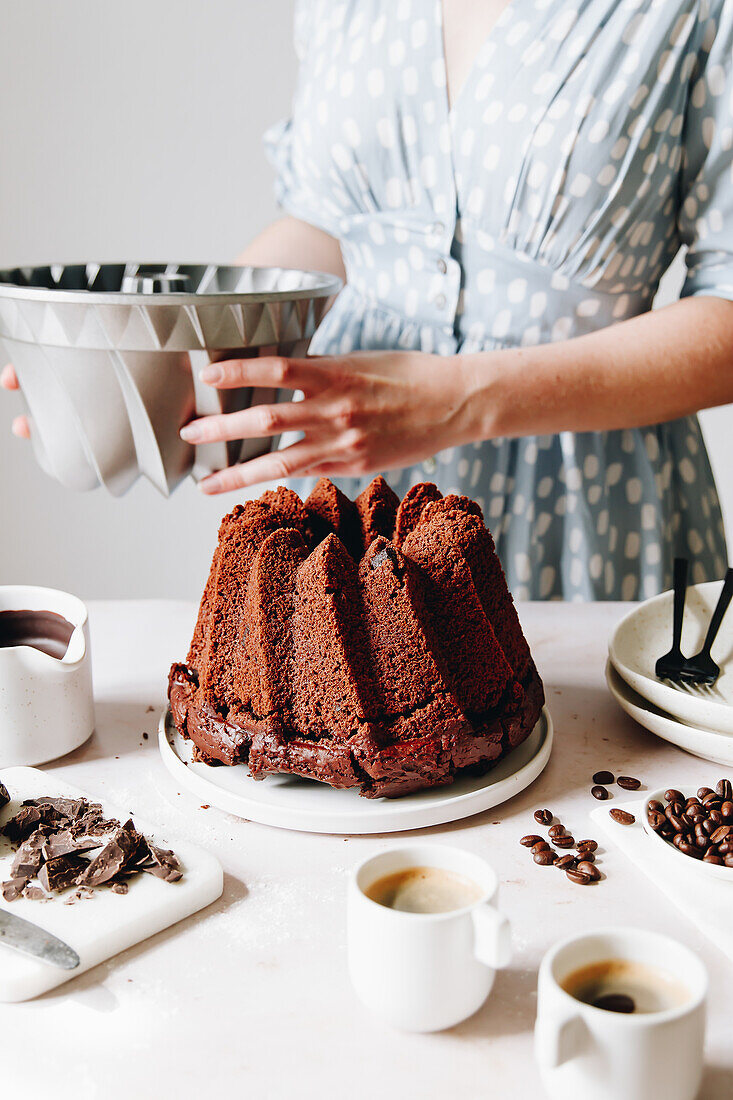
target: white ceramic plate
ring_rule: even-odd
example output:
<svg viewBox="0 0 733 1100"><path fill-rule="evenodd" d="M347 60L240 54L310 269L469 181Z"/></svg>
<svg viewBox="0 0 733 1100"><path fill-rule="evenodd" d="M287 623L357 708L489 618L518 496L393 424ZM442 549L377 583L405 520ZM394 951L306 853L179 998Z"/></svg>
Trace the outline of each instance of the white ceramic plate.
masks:
<svg viewBox="0 0 733 1100"><path fill-rule="evenodd" d="M689 689L676 688L657 679L654 669L657 659L670 650L672 638L672 616L673 594L669 591L642 603L623 618L614 631L609 644L609 653L614 667L628 685L650 702L674 717L702 729L733 733L733 614L729 611L724 619L712 649L712 656L721 668L721 674L713 688L693 687ZM699 652L723 582L709 582L691 587L687 590L681 645L684 654L693 655Z"/></svg>
<svg viewBox="0 0 733 1100"><path fill-rule="evenodd" d="M658 852L664 852L671 861L680 868L685 868L693 874L702 875L723 882L733 883L733 868L705 862L683 853L653 830L649 824L647 814L649 801L655 800L665 804L664 791L670 787L650 793L644 802L644 812L642 816L642 826L645 832L653 841ZM683 786L679 787L669 784L687 797L697 794L695 790Z"/></svg>
<svg viewBox="0 0 733 1100"><path fill-rule="evenodd" d="M335 789L318 782L287 775L274 775L258 781L251 778L245 765L230 767L212 767L192 761L192 743L183 739L175 728L168 710L161 718L159 728L159 746L164 764L178 783L210 805L262 824L308 832L351 835L396 832L433 826L465 818L500 804L525 789L541 774L549 758L553 740L553 725L546 706L535 728L527 739L484 776L463 778L450 785L416 792L396 799L362 797L356 790Z"/></svg>
<svg viewBox="0 0 733 1100"><path fill-rule="evenodd" d="M606 667L606 680L611 693L624 711L645 728L665 740L699 757L727 767L733 767L733 736L726 734L695 728L679 721L648 702L630 688L609 661Z"/></svg>

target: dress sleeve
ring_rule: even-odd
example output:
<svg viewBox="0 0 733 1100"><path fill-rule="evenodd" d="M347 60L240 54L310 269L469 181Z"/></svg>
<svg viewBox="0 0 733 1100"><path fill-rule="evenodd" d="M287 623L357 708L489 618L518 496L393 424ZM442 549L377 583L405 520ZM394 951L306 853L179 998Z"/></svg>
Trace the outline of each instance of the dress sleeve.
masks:
<svg viewBox="0 0 733 1100"><path fill-rule="evenodd" d="M733 300L733 3L723 2L713 7L717 14L710 16L703 33L703 42L697 77L693 81L686 121L679 228L681 240L687 247L687 275L682 292L682 297L694 295L713 296Z"/></svg>
<svg viewBox="0 0 733 1100"><path fill-rule="evenodd" d="M338 238L340 211L330 196L321 172L313 156L313 138L318 126L318 37L320 21L327 17L322 0L297 0L294 24L294 40L299 69L291 116L272 125L264 134L264 150L276 173L274 189L278 205L286 212L321 229Z"/></svg>

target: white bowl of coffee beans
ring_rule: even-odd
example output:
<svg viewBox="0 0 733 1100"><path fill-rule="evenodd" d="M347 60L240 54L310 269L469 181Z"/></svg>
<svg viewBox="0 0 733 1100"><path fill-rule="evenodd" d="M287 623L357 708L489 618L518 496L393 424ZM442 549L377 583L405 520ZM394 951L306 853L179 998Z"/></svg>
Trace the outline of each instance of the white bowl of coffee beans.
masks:
<svg viewBox="0 0 733 1100"><path fill-rule="evenodd" d="M669 788L653 792L646 800L643 826L648 835L673 857L679 856L678 867L685 860L687 865L718 879L733 882L733 790L730 779L722 779L712 788L704 786L695 791L685 788Z"/></svg>

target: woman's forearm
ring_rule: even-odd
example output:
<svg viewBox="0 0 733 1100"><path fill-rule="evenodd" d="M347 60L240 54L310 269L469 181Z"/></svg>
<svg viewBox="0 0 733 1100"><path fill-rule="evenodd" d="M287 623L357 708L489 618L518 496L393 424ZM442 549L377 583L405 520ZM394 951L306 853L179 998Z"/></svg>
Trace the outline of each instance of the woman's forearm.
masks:
<svg viewBox="0 0 733 1100"><path fill-rule="evenodd" d="M256 266L270 266L329 272L345 280L345 271L338 241L327 233L301 220L288 216L273 222L250 243L238 258L238 263Z"/></svg>
<svg viewBox="0 0 733 1100"><path fill-rule="evenodd" d="M463 356L464 385L474 412L471 435L476 439L639 427L670 420L710 407L733 402L733 303L721 299L689 298L585 336L553 344Z"/></svg>

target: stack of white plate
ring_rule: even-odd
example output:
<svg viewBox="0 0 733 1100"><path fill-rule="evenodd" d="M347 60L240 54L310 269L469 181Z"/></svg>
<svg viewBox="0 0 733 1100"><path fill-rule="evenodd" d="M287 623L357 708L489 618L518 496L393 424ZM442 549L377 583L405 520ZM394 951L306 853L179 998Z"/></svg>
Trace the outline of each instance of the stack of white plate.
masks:
<svg viewBox="0 0 733 1100"><path fill-rule="evenodd" d="M712 649L712 656L721 668L721 674L713 687L692 686L684 687L659 680L655 674L655 662L672 647L673 593L666 592L637 606L618 624L609 642L609 658L606 675L610 691L624 710L643 726L660 737L700 757L728 766L733 766L733 609L724 619ZM723 583L710 582L690 587L687 591L681 645L683 653L693 656L700 650Z"/></svg>

